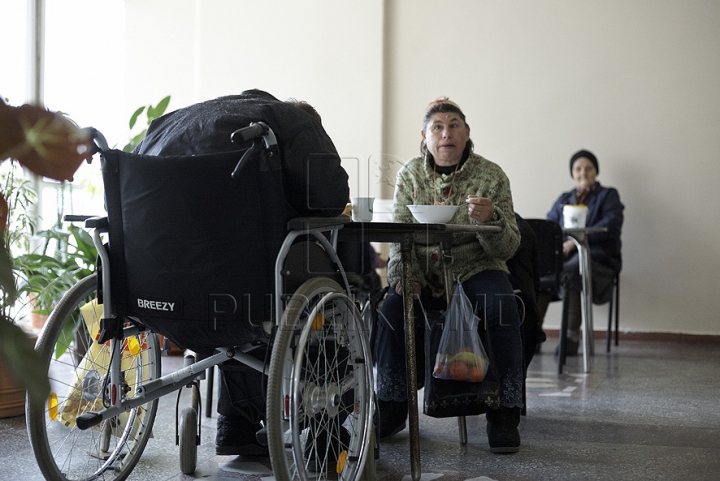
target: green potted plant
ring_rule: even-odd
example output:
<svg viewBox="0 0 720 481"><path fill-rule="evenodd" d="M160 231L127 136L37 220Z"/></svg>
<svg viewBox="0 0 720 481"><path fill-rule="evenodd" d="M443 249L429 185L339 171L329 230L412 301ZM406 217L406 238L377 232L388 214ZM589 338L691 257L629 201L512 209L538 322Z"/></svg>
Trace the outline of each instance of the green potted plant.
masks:
<svg viewBox="0 0 720 481"><path fill-rule="evenodd" d="M29 252L30 239L37 226L37 220L33 215L32 207L37 201L37 196L29 180L25 177L21 168L15 162L3 164L0 174L0 192L4 192L4 197L7 207L2 228L2 253L5 258L4 261L11 265L9 282L14 286L19 272L15 268L15 263L12 259L16 254ZM7 355L13 358L19 358L32 352L32 338L27 331L18 328L18 321L22 318L23 302L18 299L12 289L3 289L0 298L0 329L2 333L2 345ZM23 414L24 410L25 391L14 380L6 366L7 362L0 362L0 418Z"/></svg>
<svg viewBox="0 0 720 481"><path fill-rule="evenodd" d="M15 159L24 167L38 175L61 181L70 180L82 162L90 159L92 152L91 140L87 134L62 115L34 105L10 106L0 97L0 162L9 159ZM23 389L27 389L28 397L42 403L51 389L41 357L27 340L26 333L13 321L18 295L13 266L11 246L16 246L12 236L20 232L14 229L15 224L10 214L13 200L4 189L0 194L0 236L3 240L0 246L0 345L0 361L11 377ZM16 219L29 210L13 210ZM25 230L23 235L32 233Z"/></svg>
<svg viewBox="0 0 720 481"><path fill-rule="evenodd" d="M123 151L128 152L132 152L140 143L144 138L147 132L147 127L145 127L138 134L131 134L139 118L144 111L146 114L147 122L147 126L155 119L163 115L167 108L171 98L172 97L168 95L161 100L156 106L149 105L139 107L131 116L129 123L130 133L130 138L127 144L123 147Z"/></svg>
<svg viewBox="0 0 720 481"><path fill-rule="evenodd" d="M95 271L97 259L97 251L88 232L77 226L71 225L65 229L58 227L38 232L36 237L44 240L41 250L16 257L14 261L18 282L18 291L21 296L25 295L31 302L30 309L34 315L44 317L50 314L55 305L72 286ZM69 325L65 327L68 338L72 337L78 325ZM49 251L52 245L55 250ZM57 352L58 357L63 352Z"/></svg>

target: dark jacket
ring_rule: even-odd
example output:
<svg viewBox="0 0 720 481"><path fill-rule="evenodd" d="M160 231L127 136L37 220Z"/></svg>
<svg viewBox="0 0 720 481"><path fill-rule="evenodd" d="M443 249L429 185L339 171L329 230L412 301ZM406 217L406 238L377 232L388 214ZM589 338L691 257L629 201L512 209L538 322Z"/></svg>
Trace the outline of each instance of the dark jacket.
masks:
<svg viewBox="0 0 720 481"><path fill-rule="evenodd" d="M237 95L222 97L192 105L165 115L153 121L136 153L147 155L193 155L240 150L240 146L233 144L230 137L232 132L253 122L263 121L271 127L277 139L283 165L285 195L287 203L286 220L297 216L335 216L341 214L349 198L348 175L340 164L340 158L332 141L319 122L307 113L260 90L249 90Z"/></svg>
<svg viewBox="0 0 720 481"><path fill-rule="evenodd" d="M524 348L524 366L526 370L534 356L536 344L545 341L545 335L540 326L537 299L540 284L538 251L536 237L532 228L520 215L515 213L516 220L521 236L521 242L513 257L506 262L509 270L509 277L513 288L519 290L523 308L520 310L523 314L521 330Z"/></svg>
<svg viewBox="0 0 720 481"><path fill-rule="evenodd" d="M217 339L238 344L246 342L246 325L273 319L276 259L287 233L288 220L301 216L336 216L342 213L349 196L348 178L333 143L319 122L309 114L264 92L254 90L189 106L152 121L144 140L130 159L124 159L123 165L132 167L118 169L124 177L118 181L124 212L112 218L121 218L125 237L125 259L134 296L151 299L182 300L182 307L175 315L202 325L188 341L187 322L157 322L156 331L193 350L217 346ZM236 145L230 141L233 131L261 120L271 127L277 139L278 151L269 153L262 150L246 163L237 180L230 175L249 145ZM218 306L217 293L223 294L227 306ZM190 271L192 282L177 283L175 279L185 279ZM208 329L204 323L211 323L214 328ZM284 286L289 294L293 286Z"/></svg>
<svg viewBox="0 0 720 481"><path fill-rule="evenodd" d="M617 190L610 187L604 187L598 183L596 187L592 190L584 202L588 208L586 227L606 227L608 232L593 233L588 236L591 258L619 272L622 268L621 245L621 232L624 219L624 206L621 201ZM546 218L562 225L563 221L562 209L564 204L578 204L574 189L559 196Z"/></svg>

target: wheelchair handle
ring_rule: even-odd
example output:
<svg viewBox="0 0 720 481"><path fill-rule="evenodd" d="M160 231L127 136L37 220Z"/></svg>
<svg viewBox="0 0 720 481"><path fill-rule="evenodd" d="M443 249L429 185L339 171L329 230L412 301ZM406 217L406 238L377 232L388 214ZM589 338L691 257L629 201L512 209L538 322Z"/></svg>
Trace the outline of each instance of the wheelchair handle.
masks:
<svg viewBox="0 0 720 481"><path fill-rule="evenodd" d="M239 179L241 175L240 175L243 168L247 163L248 159L252 158L256 153L260 151L262 147L259 145L254 143L249 149L245 151L240 159L237 164L231 175L232 179Z"/></svg>
<svg viewBox="0 0 720 481"><path fill-rule="evenodd" d="M90 138L93 142L94 149L93 153L101 152L109 149L108 143L106 139L102 133L96 129L92 127L87 127L82 129Z"/></svg>
<svg viewBox="0 0 720 481"><path fill-rule="evenodd" d="M257 138L262 136L268 132L269 126L263 122L253 122L248 126L238 129L231 134L231 140L233 143L240 144Z"/></svg>
<svg viewBox="0 0 720 481"><path fill-rule="evenodd" d="M272 157L277 151L277 140L272 129L265 123L260 121L258 122L251 122L249 126L238 129L231 134L231 139L232 143L241 144L252 140L251 147L245 151L231 175L235 179L239 179L243 168L251 158L252 158L262 149L262 145L256 140L262 137L264 147L268 152L268 156Z"/></svg>

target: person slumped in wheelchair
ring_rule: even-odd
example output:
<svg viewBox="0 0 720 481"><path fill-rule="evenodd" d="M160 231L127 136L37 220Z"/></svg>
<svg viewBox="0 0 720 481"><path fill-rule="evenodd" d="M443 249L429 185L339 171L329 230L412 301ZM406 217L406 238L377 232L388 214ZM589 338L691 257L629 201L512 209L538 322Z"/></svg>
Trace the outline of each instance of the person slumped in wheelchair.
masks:
<svg viewBox="0 0 720 481"><path fill-rule="evenodd" d="M262 233L259 225L247 224L247 230L258 229L257 241L241 248L249 250L244 272L253 273L246 282L259 284L259 294L272 292L272 276L263 276L262 272L272 272L279 244L284 237L287 221L299 217L337 216L341 214L349 198L348 176L340 164L340 158L333 143L321 125L320 117L313 107L304 102L294 100L282 101L263 91L249 90L237 95L227 96L189 106L152 121L145 138L134 152L143 155L166 156L235 151L239 147L231 142L231 133L253 122L263 122L271 128L276 138L281 160L282 173L278 181L281 185L259 185L260 190L267 189L277 193L268 196L275 205ZM265 412L264 383L263 374L235 361L222 364L219 388L216 453L222 455L266 456L269 450L256 439L256 433L261 430ZM250 354L262 361L266 360L266 349L257 349ZM260 315L267 320L270 307L264 306ZM267 225L277 226L268 238ZM246 209L253 210L258 206L248 205ZM265 249L271 251L266 255L261 254Z"/></svg>
<svg viewBox="0 0 720 481"><path fill-rule="evenodd" d="M499 166L474 153L466 118L459 106L446 99L432 102L425 111L422 129L421 156L411 159L398 173L394 197L394 222L415 222L406 205L415 204L468 205L467 209L459 209L451 222L475 225L487 224L501 227L501 232L456 234L452 246L452 276L459 279L472 304L485 298L487 307L479 315L486 326L500 384L500 408L487 410L487 432L492 452L518 452L520 444L519 423L522 400L523 369L522 360L522 343L516 302L503 302L501 316L500 299L513 299L513 289L509 281L506 260L512 257L520 242L508 178ZM395 435L405 427L408 413L404 334L404 317L403 294L417 296L426 310L446 309L446 290L454 287L446 285L439 246L415 242L412 278L415 293L403 293L400 282L402 276L401 255L397 244L392 246L388 268L388 282L391 287L381 309L377 340L377 393L379 418L377 434L380 439ZM423 353L424 323L417 300L415 310L418 345L416 352Z"/></svg>

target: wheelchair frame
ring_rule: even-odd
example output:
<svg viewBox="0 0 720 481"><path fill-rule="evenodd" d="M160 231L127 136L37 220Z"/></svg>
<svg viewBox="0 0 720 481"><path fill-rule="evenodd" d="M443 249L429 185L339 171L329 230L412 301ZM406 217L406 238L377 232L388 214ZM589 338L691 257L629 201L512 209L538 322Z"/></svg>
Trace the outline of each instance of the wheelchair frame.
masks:
<svg viewBox="0 0 720 481"><path fill-rule="evenodd" d="M70 480L110 479L119 480L127 478L138 461L149 438L158 398L188 386L193 388L192 406L183 410L178 431L181 470L187 474L195 470L198 435L199 401L198 380L206 371L230 359L234 359L268 376L266 423L271 462L277 479L374 479L374 469L372 421L374 386L370 348L361 314L355 301L348 297L350 290L344 270L335 252L338 232L346 221L336 218L323 219L315 218L294 221L277 257L275 268L275 324L272 354L268 365L247 354L257 345L220 346L207 358L191 362L177 371L161 376L157 338L138 318L122 319L117 326L104 322L113 316L110 257L101 237L108 229L108 217L86 218L85 226L91 229L102 267L100 279L85 278L68 292L51 315L35 346L47 357L49 373L60 359L53 359L66 324L87 294L102 289L102 329L109 333L98 340L109 345L109 359L104 366L108 373L100 376L97 369L80 372L78 361L62 365L74 367L74 380L80 399L74 425L66 420L59 441L49 439L61 404L55 391L44 407L27 400L28 431L40 468L47 479ZM325 277L316 277L307 281L288 299L282 291L283 265L293 243L299 236L310 236L320 244L341 275L344 287ZM69 473L70 453L67 459L56 459L56 442L62 446L75 429L89 433L94 447L99 442L98 452L89 454L100 461L88 463L91 472ZM334 348L335 364L323 373L313 373L314 352ZM123 368L129 346L137 382L132 386L127 379L129 370ZM100 150L107 150L107 143L99 132L94 131ZM113 435L119 439L112 452L108 452ZM340 428L349 433L349 440L340 439ZM147 415L148 420L138 428L134 425L139 416L143 422ZM342 397L348 393L353 397L351 406ZM347 350L339 365L337 352ZM106 409L93 410L99 400ZM140 438L136 446L128 446L136 437ZM123 427L122 416L131 412ZM87 382L90 371L95 373L92 381ZM318 443L324 432L325 445ZM57 456L64 455L58 447ZM97 345L90 339L89 346Z"/></svg>

